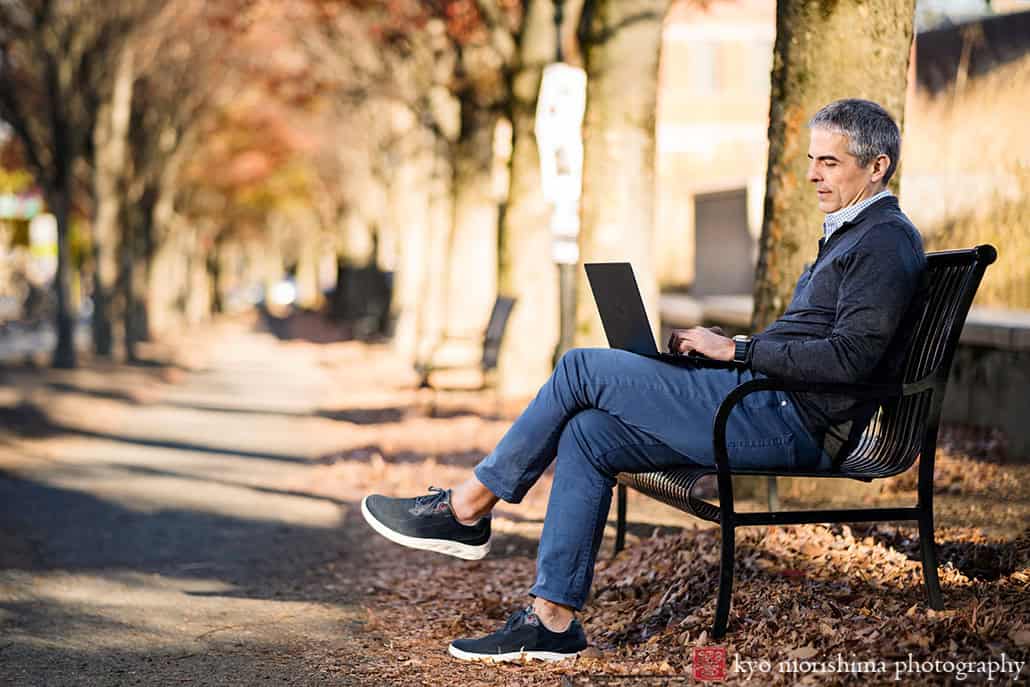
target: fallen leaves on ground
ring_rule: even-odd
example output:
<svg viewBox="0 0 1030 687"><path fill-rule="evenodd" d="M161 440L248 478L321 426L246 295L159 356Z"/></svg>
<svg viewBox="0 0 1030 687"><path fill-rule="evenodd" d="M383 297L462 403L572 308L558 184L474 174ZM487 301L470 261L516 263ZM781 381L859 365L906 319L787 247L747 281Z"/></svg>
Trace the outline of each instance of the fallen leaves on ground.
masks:
<svg viewBox="0 0 1030 687"><path fill-rule="evenodd" d="M451 639L489 633L500 627L510 612L530 602L527 592L533 581L535 549L550 487L548 473L519 507L502 504L497 516L494 554L472 563L404 549L370 536L358 516L354 523L364 556L359 570L339 570L345 585L366 593L368 664L346 668L373 683L414 685L685 684L692 682L694 648L724 647L730 683L749 677L733 659L770 662L762 684L843 683L845 673L817 674L799 669L831 661L884 663L888 672L861 676L864 682L896 685L894 668L924 661L1025 659L1030 627L1030 528L992 536L963 522L971 507L981 520L999 519L1003 509L1018 507L1014 521L1023 523L1030 498L1030 468L999 463L997 435L946 427L937 458L937 553L946 609L934 612L926 603L917 528L893 524L743 528L737 532L736 573L729 634L718 643L711 638L719 564L719 533L682 514L678 526L654 527L648 499L631 493L629 520L637 533L626 550L612 559L610 529L597 564L592 598L580 616L593 646L577 660L554 664L488 665L457 662L446 653ZM440 394L435 419L413 414L381 429L398 447L410 436L403 451L340 454L325 468L317 488L355 499L354 488L408 495L424 493L427 484L454 485L489 449L483 438L494 432L499 437L512 419L446 412L447 394ZM885 488L879 500L915 500L914 469ZM907 673L901 675L921 684L954 681L953 672ZM460 402L475 409L475 397L465 395ZM819 507L787 501L786 508Z"/></svg>

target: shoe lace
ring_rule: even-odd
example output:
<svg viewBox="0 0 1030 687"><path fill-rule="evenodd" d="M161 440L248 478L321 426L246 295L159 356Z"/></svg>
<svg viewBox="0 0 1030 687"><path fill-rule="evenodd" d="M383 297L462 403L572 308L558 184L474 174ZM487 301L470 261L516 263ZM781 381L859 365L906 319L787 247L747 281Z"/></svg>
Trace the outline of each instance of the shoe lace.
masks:
<svg viewBox="0 0 1030 687"><path fill-rule="evenodd" d="M446 501L449 499L448 491L434 486L429 486L430 493L416 498L414 502L414 506L412 510L423 513L434 509L441 500Z"/></svg>
<svg viewBox="0 0 1030 687"><path fill-rule="evenodd" d="M528 617L533 614L533 610L531 606L527 606L512 613L507 620L504 629L506 631L510 631L515 629L521 625L525 624Z"/></svg>

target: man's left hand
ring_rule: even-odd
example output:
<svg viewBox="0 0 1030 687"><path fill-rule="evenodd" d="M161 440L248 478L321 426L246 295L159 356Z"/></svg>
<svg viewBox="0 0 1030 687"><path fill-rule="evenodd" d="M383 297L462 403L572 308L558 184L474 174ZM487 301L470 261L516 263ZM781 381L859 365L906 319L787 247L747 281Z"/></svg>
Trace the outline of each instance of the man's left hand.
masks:
<svg viewBox="0 0 1030 687"><path fill-rule="evenodd" d="M689 329L674 329L669 340L669 352L685 355L694 352L715 360L732 361L734 356L735 345L733 340L714 331L704 327L694 327Z"/></svg>

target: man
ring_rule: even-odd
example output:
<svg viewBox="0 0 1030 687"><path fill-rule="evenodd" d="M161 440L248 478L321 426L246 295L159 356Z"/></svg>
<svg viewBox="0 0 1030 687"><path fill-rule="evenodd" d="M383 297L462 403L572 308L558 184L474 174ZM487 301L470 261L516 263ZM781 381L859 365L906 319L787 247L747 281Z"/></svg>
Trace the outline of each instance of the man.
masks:
<svg viewBox="0 0 1030 687"><path fill-rule="evenodd" d="M514 613L502 629L484 638L454 640L448 650L457 658L501 661L521 658L559 659L575 655L588 645L575 613L587 600L617 473L646 472L693 464L714 465L710 428L718 405L734 387L752 378L766 376L814 382L880 382L899 375L906 336L904 324L923 281L925 259L919 234L886 187L899 162L900 138L897 126L878 104L861 100L841 100L826 106L811 119L808 177L826 221L816 260L802 275L786 313L760 334L735 340L701 327L674 331L668 346L676 353L696 352L737 366L677 366L615 349L574 349L562 357L550 379L470 479L451 490L431 489L431 494L408 500L369 495L361 503L364 517L377 532L400 544L469 559L482 558L489 549L491 510L499 499L517 504L555 458L557 462L539 549L532 604ZM862 433L876 407L839 396L770 392L749 396L728 420L727 443L731 465L823 470Z"/></svg>

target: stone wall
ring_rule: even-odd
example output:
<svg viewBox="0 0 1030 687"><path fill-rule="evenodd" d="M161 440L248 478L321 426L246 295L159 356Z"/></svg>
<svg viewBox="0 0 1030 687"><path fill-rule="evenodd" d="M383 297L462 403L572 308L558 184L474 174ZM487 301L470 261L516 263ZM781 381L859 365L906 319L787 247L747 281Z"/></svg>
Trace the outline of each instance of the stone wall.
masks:
<svg viewBox="0 0 1030 687"><path fill-rule="evenodd" d="M1008 440L1007 454L1010 460L1030 463L1030 312L980 308L974 308L970 313L952 364L942 417L943 422L1002 429Z"/></svg>

